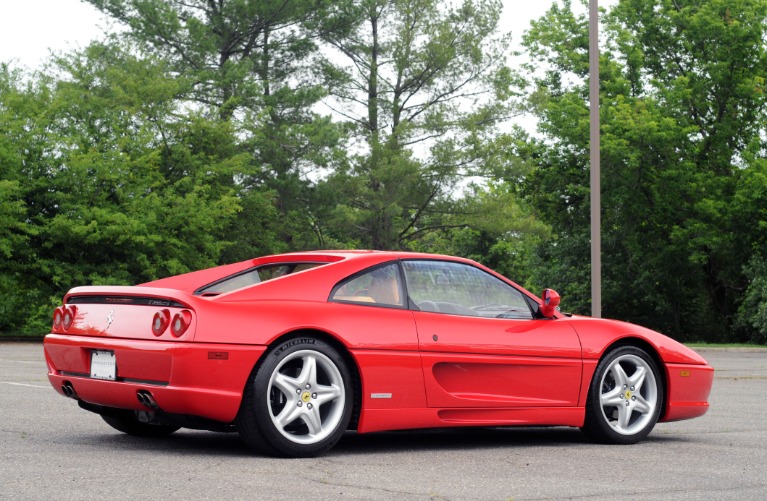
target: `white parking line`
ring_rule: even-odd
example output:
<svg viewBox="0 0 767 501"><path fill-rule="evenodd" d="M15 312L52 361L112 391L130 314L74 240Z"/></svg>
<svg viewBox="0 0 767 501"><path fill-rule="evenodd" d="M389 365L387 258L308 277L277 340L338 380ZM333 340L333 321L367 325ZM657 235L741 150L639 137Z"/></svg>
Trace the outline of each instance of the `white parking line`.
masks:
<svg viewBox="0 0 767 501"><path fill-rule="evenodd" d="M47 389L51 387L49 386L43 386L20 383L19 383L0 381L0 384L4 384L18 386L31 387L36 388Z"/></svg>

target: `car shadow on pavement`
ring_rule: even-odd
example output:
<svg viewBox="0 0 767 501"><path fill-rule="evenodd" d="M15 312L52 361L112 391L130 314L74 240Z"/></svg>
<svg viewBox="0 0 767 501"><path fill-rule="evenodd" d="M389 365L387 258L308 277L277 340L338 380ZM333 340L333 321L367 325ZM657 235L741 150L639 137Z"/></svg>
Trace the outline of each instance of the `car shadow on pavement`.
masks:
<svg viewBox="0 0 767 501"><path fill-rule="evenodd" d="M563 427L507 427L505 428L465 428L401 431L366 434L347 433L341 441L331 450L330 454L366 454L378 451L393 452L409 452L435 450L452 450L513 448L517 449L570 446L576 445L602 447L617 447L594 442L577 428ZM693 437L660 434L656 432L643 440L640 444L668 444L674 442L690 442Z"/></svg>
<svg viewBox="0 0 767 501"><path fill-rule="evenodd" d="M528 448L557 447L578 445L585 446L605 446L593 442L576 428L558 427L546 427L530 428L514 427L510 428L459 428L398 431L363 434L348 432L328 454L330 456L356 454L397 453L462 450L487 450L503 448L523 449ZM258 457L263 455L249 448L236 433L222 433L188 430L181 430L169 436L158 438L144 438L106 431L102 434L71 436L72 441L80 445L122 450L125 454L134 451L160 453L170 455L203 455L241 457ZM689 441L692 437L656 434L651 435L641 443L664 444Z"/></svg>
<svg viewBox="0 0 767 501"><path fill-rule="evenodd" d="M377 450L390 452L397 451L447 450L484 449L515 447L544 447L588 443L588 439L578 429L559 427L554 428L458 428L384 432L368 434L347 433L331 452L356 453L370 453Z"/></svg>
<svg viewBox="0 0 767 501"><path fill-rule="evenodd" d="M189 430L181 430L169 436L149 438L132 436L116 432L106 431L102 434L84 435L77 436L77 443L81 445L107 448L111 450L119 449L126 453L133 451L148 451L172 455L176 454L183 455L245 456L251 456L255 453L243 442L237 433L225 433Z"/></svg>

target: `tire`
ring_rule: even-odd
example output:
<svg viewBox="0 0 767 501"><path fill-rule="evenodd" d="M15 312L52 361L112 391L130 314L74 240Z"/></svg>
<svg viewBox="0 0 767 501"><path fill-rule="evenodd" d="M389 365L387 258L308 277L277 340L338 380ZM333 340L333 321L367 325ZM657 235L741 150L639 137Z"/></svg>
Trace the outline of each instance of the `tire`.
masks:
<svg viewBox="0 0 767 501"><path fill-rule="evenodd" d="M120 410L116 409L107 415L101 415L102 419L113 428L129 435L141 437L161 437L166 436L180 429L179 426L164 424L151 424L139 420L137 412L128 410Z"/></svg>
<svg viewBox="0 0 767 501"><path fill-rule="evenodd" d="M236 424L238 431L246 443L255 449L271 455L289 457L312 457L325 453L339 441L348 426L353 411L353 387L349 370L343 358L336 349L324 342L313 338L295 338L286 341L268 351L251 376L246 386Z"/></svg>
<svg viewBox="0 0 767 501"><path fill-rule="evenodd" d="M623 346L610 350L599 363L591 382L587 401L585 421L582 429L590 438L601 443L624 444L635 444L647 437L659 419L663 400L664 388L656 363L644 350L633 346Z"/></svg>

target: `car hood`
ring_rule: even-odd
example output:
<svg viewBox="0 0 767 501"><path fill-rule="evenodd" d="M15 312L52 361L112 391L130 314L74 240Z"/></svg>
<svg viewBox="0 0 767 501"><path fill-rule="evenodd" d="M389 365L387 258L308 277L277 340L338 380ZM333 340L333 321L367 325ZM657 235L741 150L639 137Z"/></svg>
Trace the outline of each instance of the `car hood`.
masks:
<svg viewBox="0 0 767 501"><path fill-rule="evenodd" d="M648 343L654 348L665 363L680 363L702 365L707 365L707 361L700 355L690 348L667 336L647 328L626 322L615 320L573 315L563 319L573 327L580 337L584 358L599 358L607 347L623 339L640 339Z"/></svg>

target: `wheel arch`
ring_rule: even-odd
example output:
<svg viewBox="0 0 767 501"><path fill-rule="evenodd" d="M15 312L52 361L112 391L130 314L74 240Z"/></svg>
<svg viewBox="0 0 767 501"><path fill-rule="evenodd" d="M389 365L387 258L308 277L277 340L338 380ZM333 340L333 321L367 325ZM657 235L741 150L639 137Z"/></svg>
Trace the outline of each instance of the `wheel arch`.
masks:
<svg viewBox="0 0 767 501"><path fill-rule="evenodd" d="M347 429L352 430L356 430L358 425L361 412L362 394L360 370L356 360L348 349L345 344L332 335L324 331L317 329L298 329L287 332L276 338L269 344L265 353L277 346L291 339L302 337L311 337L326 343L336 349L343 358L349 368L352 379L353 393L353 406L351 419ZM256 373L266 357L262 356L256 363L253 369L251 376Z"/></svg>
<svg viewBox="0 0 767 501"><path fill-rule="evenodd" d="M667 405L668 401L668 377L665 365L657 349L650 343L642 338L632 337L627 337L616 340L605 348L600 355L599 362L601 362L608 353L617 348L626 346L635 347L643 350L651 357L659 371L659 377L663 386L661 406L661 413L659 416L659 422L664 418L668 411Z"/></svg>

